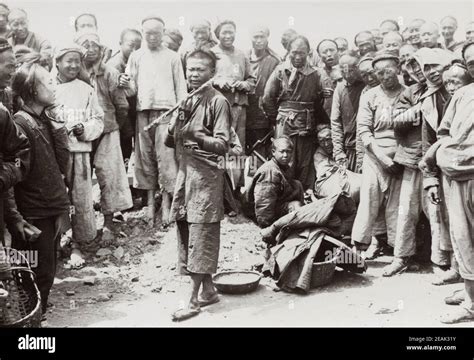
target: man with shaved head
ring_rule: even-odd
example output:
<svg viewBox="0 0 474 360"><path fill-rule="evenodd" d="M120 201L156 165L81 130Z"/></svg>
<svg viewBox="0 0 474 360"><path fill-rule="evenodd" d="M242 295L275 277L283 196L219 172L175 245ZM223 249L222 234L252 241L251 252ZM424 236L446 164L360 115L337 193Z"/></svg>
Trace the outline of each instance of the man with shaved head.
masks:
<svg viewBox="0 0 474 360"><path fill-rule="evenodd" d="M321 59L323 65L321 69L321 80L323 88L324 105L323 106L327 114L330 115L332 107L332 101L334 90L338 82L338 78L340 78L340 69L338 65L339 59L339 54L337 44L336 42L330 39L323 39L317 46L317 52Z"/></svg>
<svg viewBox="0 0 474 360"><path fill-rule="evenodd" d="M376 29L371 29L370 32L373 35L375 44L377 48L377 50L380 50L382 48L382 44L383 38L380 32L380 29L378 28L374 28Z"/></svg>
<svg viewBox="0 0 474 360"><path fill-rule="evenodd" d="M149 125L186 96L187 89L181 61L179 55L162 44L165 26L164 21L158 16L149 16L142 21L142 31L145 45L131 54L128 61L126 71L129 77L123 85L129 88L129 95L137 94L137 131L135 141L135 158L134 187L140 189L148 191L149 216L153 222L155 209L154 193L159 189L162 194L162 213L164 228L168 223L168 214L177 174L177 164L174 149L165 147L164 142L170 117L161 120L158 126L148 131L144 130L145 126Z"/></svg>
<svg viewBox="0 0 474 360"><path fill-rule="evenodd" d="M467 24L466 29L465 35L466 37L466 41L474 41L474 21L472 21Z"/></svg>
<svg viewBox="0 0 474 360"><path fill-rule="evenodd" d="M389 19L382 21L382 23L380 25L380 35L383 37L390 32L399 32L400 30L400 28L397 22L396 21L391 19Z"/></svg>
<svg viewBox="0 0 474 360"><path fill-rule="evenodd" d="M194 40L190 47L182 51L181 57L184 69L186 69L186 61L189 54L196 50L203 50L207 51L217 45L217 41L213 38L213 34L211 30L211 23L206 19L196 19L191 23L190 30L193 36Z"/></svg>
<svg viewBox="0 0 474 360"><path fill-rule="evenodd" d="M455 33L458 27L457 19L452 16L446 16L440 21L441 29L441 33L444 40L444 48L450 51L454 52L462 48L463 42L456 42L454 38Z"/></svg>
<svg viewBox="0 0 474 360"><path fill-rule="evenodd" d="M281 37L281 44L285 50L285 54L282 58L283 61L285 61L288 55L289 51L289 44L292 40L298 36L298 34L294 29L290 28L284 31Z"/></svg>
<svg viewBox="0 0 474 360"><path fill-rule="evenodd" d="M349 46L348 40L346 38L342 37L338 37L333 40L336 42L339 55L341 55L347 51Z"/></svg>
<svg viewBox="0 0 474 360"><path fill-rule="evenodd" d="M28 14L22 9L11 9L8 18L9 24L11 31L11 35L10 42L13 48L17 45L24 45L41 54L42 58L41 63L51 69L52 65L52 47L50 42L39 35L29 30Z"/></svg>
<svg viewBox="0 0 474 360"><path fill-rule="evenodd" d="M454 63L448 70L443 73L443 82L444 86L451 96L453 96L457 90L464 86L468 85L473 79L470 77L466 67L462 64L458 63Z"/></svg>
<svg viewBox="0 0 474 360"><path fill-rule="evenodd" d="M374 37L371 32L367 31L362 31L357 34L354 39L355 46L359 49L359 53L361 57L369 53L369 52L373 52L377 51L377 49Z"/></svg>
<svg viewBox="0 0 474 360"><path fill-rule="evenodd" d="M254 204L255 217L258 225L262 228L269 227L275 220L303 205L303 188L301 183L297 180L293 179L290 167L294 145L290 138L286 136L282 136L273 140L272 149L272 159L268 161L258 169L247 192L248 203Z"/></svg>
<svg viewBox="0 0 474 360"><path fill-rule="evenodd" d="M76 33L90 32L94 32L99 33L98 23L97 18L94 14L88 13L82 13L75 18L74 26ZM103 53L103 62L107 62L111 59L112 55L112 49L104 46Z"/></svg>
<svg viewBox="0 0 474 360"><path fill-rule="evenodd" d="M397 32L390 32L386 34L385 35L383 39L383 46L385 51L391 53L396 56L399 56L399 51L403 44L403 37Z"/></svg>
<svg viewBox="0 0 474 360"><path fill-rule="evenodd" d="M255 92L248 95L248 100L246 134L247 150L251 149L257 141L262 139L267 135L271 128L269 120L266 116L261 108L261 103L267 81L274 70L280 61L278 55L268 47L268 40L270 33L269 28L262 26L252 28L252 47L249 52L248 55L252 72L256 78ZM269 158L269 143L263 144L254 149L265 158ZM262 165L256 158L254 164ZM246 155L251 155L248 150Z"/></svg>
<svg viewBox="0 0 474 360"><path fill-rule="evenodd" d="M420 29L421 27L426 21L422 19L413 19L409 24L407 28L408 33L409 35L407 39L408 43L416 47L416 48L420 48L422 46L421 44Z"/></svg>
<svg viewBox="0 0 474 360"><path fill-rule="evenodd" d="M439 28L437 24L433 22L426 22L420 27L420 31L421 43L422 47L431 48L442 48L442 45L437 41L440 37Z"/></svg>
<svg viewBox="0 0 474 360"><path fill-rule="evenodd" d="M356 129L357 131L356 120L360 96L365 85L361 78L358 66L359 58L353 55L343 55L339 62L344 80L336 86L333 99L331 115L331 120L332 140L334 148L334 158L338 164L356 173Z"/></svg>

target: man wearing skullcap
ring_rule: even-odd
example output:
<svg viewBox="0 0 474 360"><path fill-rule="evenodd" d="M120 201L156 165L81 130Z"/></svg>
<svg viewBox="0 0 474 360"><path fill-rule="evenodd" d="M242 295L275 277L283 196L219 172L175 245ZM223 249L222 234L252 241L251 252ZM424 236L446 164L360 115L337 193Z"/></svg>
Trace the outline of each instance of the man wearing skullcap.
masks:
<svg viewBox="0 0 474 360"><path fill-rule="evenodd" d="M423 194L422 179L422 172L417 168L422 155L422 148L421 133L422 129L420 108L427 89L426 81L415 74L411 61L407 71L416 83L405 89L395 107L393 118L395 133L398 143L398 147L394 159L398 163L404 166L399 204L400 208L397 231L394 247L394 261L384 269L384 275L391 276L405 269L411 257L415 256L416 246L415 236L417 227L422 211L430 220L431 226L432 244L439 244L440 240L447 236L441 213L437 211L435 207L427 201ZM432 258L434 263L444 267L450 260L433 245ZM414 55L413 60L421 70L423 64L417 54L428 49L420 49ZM432 221L434 217L438 217L438 221Z"/></svg>
<svg viewBox="0 0 474 360"><path fill-rule="evenodd" d="M368 53L360 59L357 65L361 78L365 85L361 92L361 96L371 89L379 85L380 83L375 73L372 63L374 59L374 52ZM384 244L383 244L376 239L382 237L386 244L386 232L385 217L383 212L379 212L379 216L372 232L373 237L370 245L368 249L364 254L367 259L375 258L380 254ZM365 148L359 135L356 132L356 173L362 173L362 166L365 153ZM360 104L360 98L359 100L359 106ZM356 121L357 123L357 116Z"/></svg>
<svg viewBox="0 0 474 360"><path fill-rule="evenodd" d="M177 163L174 149L165 147L164 142L170 117L161 120L159 124L148 131L143 128L160 117L166 111L186 97L187 87L179 54L163 46L164 22L159 16L149 16L142 21L142 29L145 45L131 54L127 64L126 72L130 79L124 79L122 86L128 87L128 97L137 93L137 119L135 145L134 187L140 189L148 191L148 215L153 221L155 209L154 193L158 188L162 194L162 217L163 227L168 227L169 208L177 174Z"/></svg>
<svg viewBox="0 0 474 360"><path fill-rule="evenodd" d="M459 266L459 271L464 281L465 292L462 296L466 299L457 309L441 318L441 322L449 324L474 321L474 230L473 226L474 210L474 116L472 111L474 98L474 84L472 83L459 89L452 98L437 130L438 140L430 149L424 159L428 163L432 163L441 171L441 175L446 181L441 182L449 215L449 226L453 250ZM474 42L468 42L463 46L462 54L470 75L474 78Z"/></svg>
<svg viewBox="0 0 474 360"><path fill-rule="evenodd" d="M450 95L444 86L442 77L444 72L455 58L451 52L443 49L421 48L412 56L418 64L426 80L425 88L415 107L411 109L408 115L398 116L394 122L404 136L400 136L400 143L406 145L408 139L416 140L417 146L409 149L410 157L404 156L399 159L412 159L408 161L399 161L405 166L400 200L400 204L406 211L400 214L398 222L398 229L394 255L399 258L406 260L415 254L416 245L415 240L415 228L420 214L423 210L430 221L432 250L431 255L432 262L436 265L435 269L440 275L440 279L445 279L446 283L455 281L460 276L455 272L449 272L445 274L440 270L455 264L451 259L452 249L448 227L448 215L445 206L440 206L436 191L440 186L437 169L426 168L422 171L418 169L421 158L436 141L436 133L444 113L446 106L450 99ZM436 284L441 284L445 281L435 281Z"/></svg>
<svg viewBox="0 0 474 360"><path fill-rule="evenodd" d="M398 76L399 70L399 61L397 56L385 53L376 57L372 62L373 69L380 84L361 95L357 119L357 132L365 148L365 152L362 167L362 183L360 191L360 202L352 231L352 240L357 248L363 250L369 246L374 230L374 225L382 211L386 221L388 244L393 245L395 240L398 210L399 195L401 182L400 174L402 167L393 160L397 147L390 110L398 100L404 88L399 82Z"/></svg>
<svg viewBox="0 0 474 360"><path fill-rule="evenodd" d="M255 74L252 73L250 63L244 52L234 47L234 43L236 31L236 26L234 22L230 20L224 20L215 28L215 34L220 43L211 49L217 57L216 73L213 81L214 85L218 88L227 99L232 107L233 120L232 125L238 136L241 145L246 148L246 109L248 106L248 94L254 92L256 81ZM237 197L240 196L239 192L244 183L243 169L236 164L231 168L236 169L233 174L234 186Z"/></svg>
<svg viewBox="0 0 474 360"><path fill-rule="evenodd" d="M85 69L96 92L104 114L104 129L102 135L94 144L93 164L101 192L101 211L104 215L104 226L102 234L103 245L108 246L107 242L111 241L114 237L113 230L113 217L114 213L126 210L133 206L129 185L120 145L120 127L128 121L128 104L124 89L119 87L119 73L116 69L102 61L104 48L101 44L100 39L96 32L88 32L77 34L76 43L87 50L84 60Z"/></svg>
<svg viewBox="0 0 474 360"><path fill-rule="evenodd" d="M22 9L12 9L8 15L8 19L11 32L10 42L13 47L20 44L25 45L37 52L41 54L42 58L41 60L42 64L46 64L50 70L52 67L52 47L50 42L36 33L30 31L28 17L27 13Z"/></svg>
<svg viewBox="0 0 474 360"><path fill-rule="evenodd" d="M92 196L92 177L91 162L92 142L100 137L104 128L104 113L100 105L96 92L93 87L89 84L90 80L84 70L82 61L86 50L76 44L72 43L60 47L55 57L57 70L56 102L61 110L61 117L65 120L69 135L70 161L71 165L66 175L66 181L72 206L70 214L72 222L72 252L69 262L72 267L82 267L85 261L82 254L81 249L85 243L91 242L97 235L96 222Z"/></svg>

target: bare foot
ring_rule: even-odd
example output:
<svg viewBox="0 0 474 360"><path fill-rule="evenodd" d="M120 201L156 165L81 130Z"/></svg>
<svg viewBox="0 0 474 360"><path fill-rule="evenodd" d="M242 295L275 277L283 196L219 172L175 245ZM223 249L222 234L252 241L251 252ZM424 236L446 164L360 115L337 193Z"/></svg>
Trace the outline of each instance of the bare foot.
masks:
<svg viewBox="0 0 474 360"><path fill-rule="evenodd" d="M113 231L106 227L103 227L101 240L102 244L100 244L104 247L109 247L113 243L115 239L115 235L113 232Z"/></svg>
<svg viewBox="0 0 474 360"><path fill-rule="evenodd" d="M206 294L203 291L200 295L199 302L199 306L202 307L203 307L214 304L220 301L219 297L217 293L217 292Z"/></svg>
<svg viewBox="0 0 474 360"><path fill-rule="evenodd" d="M75 269L79 269L83 267L85 265L85 261L81 252L79 249L76 248L72 250L70 258L68 262L68 263L71 267Z"/></svg>

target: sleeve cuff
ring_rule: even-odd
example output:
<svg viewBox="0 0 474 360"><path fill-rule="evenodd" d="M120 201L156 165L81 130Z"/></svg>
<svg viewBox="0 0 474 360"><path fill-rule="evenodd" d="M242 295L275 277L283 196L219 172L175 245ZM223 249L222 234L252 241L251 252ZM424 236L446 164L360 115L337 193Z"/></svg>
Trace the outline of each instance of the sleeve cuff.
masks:
<svg viewBox="0 0 474 360"><path fill-rule="evenodd" d="M431 187L435 186L439 186L440 184L439 179L435 177L428 177L423 179L423 187L425 190Z"/></svg>
<svg viewBox="0 0 474 360"><path fill-rule="evenodd" d="M372 143L373 137L372 135L367 134L364 134L360 135L363 145L366 148Z"/></svg>

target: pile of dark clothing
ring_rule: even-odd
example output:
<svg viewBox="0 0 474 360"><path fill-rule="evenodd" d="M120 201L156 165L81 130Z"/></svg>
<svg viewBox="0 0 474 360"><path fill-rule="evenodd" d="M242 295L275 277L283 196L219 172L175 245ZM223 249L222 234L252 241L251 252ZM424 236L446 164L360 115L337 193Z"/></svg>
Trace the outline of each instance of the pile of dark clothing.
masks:
<svg viewBox="0 0 474 360"><path fill-rule="evenodd" d="M262 239L270 246L267 250L265 262L263 269L264 274L269 274L277 281L277 285L284 290L308 292L310 288L313 263L324 259L329 261L328 254L340 254L336 265L345 270L357 273L363 273L367 269L364 260L347 245L347 240L354 220L356 209L355 203L343 193L314 201L279 219L269 227L262 230Z"/></svg>

